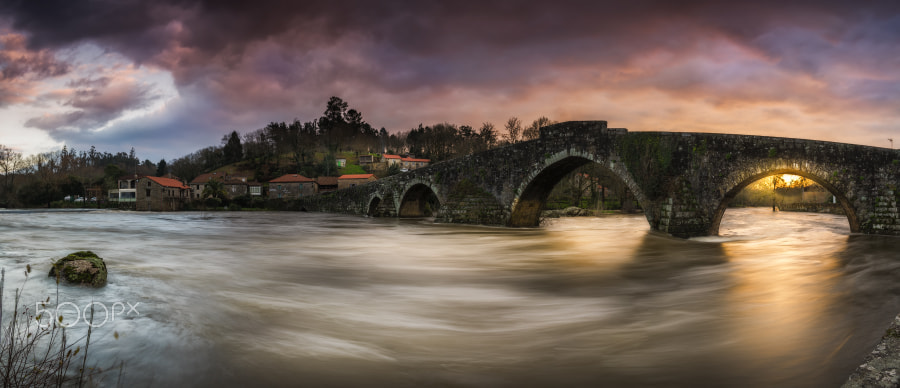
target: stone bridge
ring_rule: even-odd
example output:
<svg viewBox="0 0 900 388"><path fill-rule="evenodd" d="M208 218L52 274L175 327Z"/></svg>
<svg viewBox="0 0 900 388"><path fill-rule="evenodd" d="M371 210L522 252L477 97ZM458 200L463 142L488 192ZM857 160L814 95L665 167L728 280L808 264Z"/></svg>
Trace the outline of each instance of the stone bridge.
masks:
<svg viewBox="0 0 900 388"><path fill-rule="evenodd" d="M385 217L421 217L433 211L437 222L530 227L539 225L541 211L551 190L561 178L579 166L594 162L606 168L625 183L641 206L652 229L679 237L715 235L729 202L748 184L773 174L792 174L802 176L821 184L834 195L847 216L852 233L900 235L900 218L897 205L900 199L900 151L875 147L789 138L701 133L629 132L625 129L608 128L605 121L564 122L540 129L540 138L447 161L352 188L302 199L301 206L308 211L323 211Z"/></svg>

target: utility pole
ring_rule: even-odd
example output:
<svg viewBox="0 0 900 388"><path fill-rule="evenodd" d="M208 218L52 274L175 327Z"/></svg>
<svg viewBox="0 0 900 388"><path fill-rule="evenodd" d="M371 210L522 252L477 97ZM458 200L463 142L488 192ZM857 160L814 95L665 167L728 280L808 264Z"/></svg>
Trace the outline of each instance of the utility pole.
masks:
<svg viewBox="0 0 900 388"><path fill-rule="evenodd" d="M891 145L891 149L893 149L893 140L892 138L888 138L889 141Z"/></svg>

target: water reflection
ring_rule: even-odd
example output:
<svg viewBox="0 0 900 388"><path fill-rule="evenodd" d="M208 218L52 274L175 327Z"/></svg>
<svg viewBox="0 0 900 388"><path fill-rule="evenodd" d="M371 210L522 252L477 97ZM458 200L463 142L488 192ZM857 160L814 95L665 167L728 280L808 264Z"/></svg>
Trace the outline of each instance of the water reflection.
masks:
<svg viewBox="0 0 900 388"><path fill-rule="evenodd" d="M681 240L649 232L643 216L559 219L540 229L515 229L433 224L426 221L366 218L305 213L152 213L100 212L69 214L1 214L0 221L3 266L47 267L50 259L76 249L94 249L111 263L110 285L100 291L68 287L62 290L65 300L140 301L141 316L116 321L96 332L98 360L126 359L128 384L198 386L293 385L330 386L388 385L527 386L835 386L846 378L899 308L895 241L876 237L848 235L847 220L826 215L782 214L746 209L726 212L721 237ZM36 277L29 285L29 296L44 295L52 282ZM123 334L118 341L111 338L113 330Z"/></svg>

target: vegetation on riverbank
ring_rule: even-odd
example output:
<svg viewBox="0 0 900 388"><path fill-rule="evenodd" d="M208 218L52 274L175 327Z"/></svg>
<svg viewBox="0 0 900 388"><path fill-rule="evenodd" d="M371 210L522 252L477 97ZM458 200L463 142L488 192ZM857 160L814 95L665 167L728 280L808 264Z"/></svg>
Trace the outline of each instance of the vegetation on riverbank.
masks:
<svg viewBox="0 0 900 388"><path fill-rule="evenodd" d="M5 269L0 269L0 379L3 387L43 387L82 386L86 383L96 382L102 375L117 369L120 379L124 363L105 369L87 365L94 319L94 311L92 306L90 315L86 314L88 328L85 337L71 339L62 316L56 317L51 315L50 298L35 304L35 310L30 309L21 299L22 292L31 272L31 267L27 266L22 287L14 290L12 307L4 301L5 285ZM58 290L55 305L58 305Z"/></svg>

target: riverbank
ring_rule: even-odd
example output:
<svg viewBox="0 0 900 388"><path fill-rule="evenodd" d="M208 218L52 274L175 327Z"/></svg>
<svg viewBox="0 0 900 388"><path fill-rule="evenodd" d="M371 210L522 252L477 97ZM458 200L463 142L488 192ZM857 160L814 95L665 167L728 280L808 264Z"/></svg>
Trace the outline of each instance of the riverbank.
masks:
<svg viewBox="0 0 900 388"><path fill-rule="evenodd" d="M882 387L887 388L892 388L900 386L900 315L898 315L874 349L861 365L852 373L847 382L843 384L842 388Z"/></svg>

